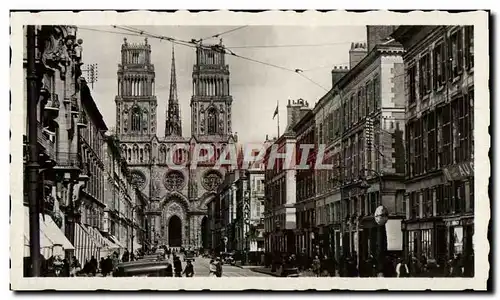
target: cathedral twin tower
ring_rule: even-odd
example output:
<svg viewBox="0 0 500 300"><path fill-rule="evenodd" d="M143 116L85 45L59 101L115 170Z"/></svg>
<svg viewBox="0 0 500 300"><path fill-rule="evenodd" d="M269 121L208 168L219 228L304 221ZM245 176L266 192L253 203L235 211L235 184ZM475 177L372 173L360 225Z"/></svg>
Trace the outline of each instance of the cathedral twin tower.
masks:
<svg viewBox="0 0 500 300"><path fill-rule="evenodd" d="M121 62L117 69L118 89L116 99L116 134L119 140L122 156L130 167L134 183L150 201L157 204L158 216L152 219L150 225L159 236L160 242L175 247L188 244L199 247L205 245L208 233L202 224L206 224L206 204L214 195L225 174L225 170L214 170L210 164L203 165L194 170L188 168L172 170L168 168L169 150L182 144L188 147L194 143L208 144L215 148L213 153L221 153L225 145L236 142L232 132L231 114L232 102L229 86L229 68L226 64L222 44L196 46L196 59L194 63L192 75L191 120L191 135L184 138L182 130L181 107L178 97L174 48L172 47L169 94L166 110L165 137L157 137L157 106L155 70L151 60L151 47L146 38L144 44L131 44L125 39L121 49ZM190 154L186 153L184 159Z"/></svg>

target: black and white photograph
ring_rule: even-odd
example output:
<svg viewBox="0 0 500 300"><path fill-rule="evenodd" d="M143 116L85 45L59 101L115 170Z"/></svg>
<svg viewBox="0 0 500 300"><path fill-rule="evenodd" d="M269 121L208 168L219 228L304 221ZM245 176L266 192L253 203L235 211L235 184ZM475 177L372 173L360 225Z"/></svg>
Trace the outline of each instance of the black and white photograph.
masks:
<svg viewBox="0 0 500 300"><path fill-rule="evenodd" d="M204 12L79 12L11 12L11 287L15 290L61 289L66 290L137 290L146 288L162 290L230 290L263 289L374 290L382 287L392 290L485 290L489 271L487 231L491 215L488 184L490 174L488 12L473 11L451 14L444 12L275 12L241 13L216 11Z"/></svg>

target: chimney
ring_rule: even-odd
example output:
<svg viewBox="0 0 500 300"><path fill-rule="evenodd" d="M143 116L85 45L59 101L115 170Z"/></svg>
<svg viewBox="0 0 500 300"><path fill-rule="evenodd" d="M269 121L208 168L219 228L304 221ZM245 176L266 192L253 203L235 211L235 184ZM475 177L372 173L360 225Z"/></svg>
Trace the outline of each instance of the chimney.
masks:
<svg viewBox="0 0 500 300"><path fill-rule="evenodd" d="M396 30L397 26L367 26L367 30L368 52L369 52L378 44L384 43L390 39L390 35Z"/></svg>
<svg viewBox="0 0 500 300"><path fill-rule="evenodd" d="M366 44L364 43L351 43L351 48L349 52L349 68L351 69L355 66L365 57L367 53Z"/></svg>
<svg viewBox="0 0 500 300"><path fill-rule="evenodd" d="M335 86L338 82L349 70L347 66L345 67L340 66L340 67L335 66L333 70L332 68L331 74L332 72L332 87L336 87Z"/></svg>
<svg viewBox="0 0 500 300"><path fill-rule="evenodd" d="M301 111L303 107L307 107L306 102L302 99L297 99L299 100L294 100L290 101L289 99L289 103L287 106L287 127L286 131L291 128L300 120L301 116L302 116Z"/></svg>

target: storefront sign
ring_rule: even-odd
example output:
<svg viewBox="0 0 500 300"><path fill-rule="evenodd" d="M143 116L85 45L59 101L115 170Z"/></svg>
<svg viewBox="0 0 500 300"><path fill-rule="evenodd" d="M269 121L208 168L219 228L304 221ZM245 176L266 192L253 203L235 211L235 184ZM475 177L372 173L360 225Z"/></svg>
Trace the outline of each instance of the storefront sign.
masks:
<svg viewBox="0 0 500 300"><path fill-rule="evenodd" d="M464 179L468 177L473 176L474 172L473 162L463 162L465 163L456 164L443 169L443 172L445 176L445 178L449 181L459 180Z"/></svg>

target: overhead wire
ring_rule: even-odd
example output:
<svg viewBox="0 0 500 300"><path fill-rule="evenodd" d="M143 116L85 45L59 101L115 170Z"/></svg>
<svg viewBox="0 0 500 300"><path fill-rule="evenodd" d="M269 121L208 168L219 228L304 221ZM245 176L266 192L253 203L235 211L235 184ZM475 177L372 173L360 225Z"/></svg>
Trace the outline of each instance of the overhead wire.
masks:
<svg viewBox="0 0 500 300"><path fill-rule="evenodd" d="M209 37L202 38L199 40L203 40L210 39L220 37L222 35L230 33L244 28L250 26L248 25L245 25L229 30L213 35L209 36Z"/></svg>
<svg viewBox="0 0 500 300"><path fill-rule="evenodd" d="M252 58L240 55L227 47L221 47L217 45L213 46L202 45L200 41L193 39L190 41L179 39L172 37L160 35L143 30L127 26L112 25L113 28L125 31L126 32L120 32L84 27L81 29L114 34L151 37L156 39L169 41L175 44L190 47L195 49L199 47L205 49L215 50L231 56L252 62L286 71L295 73L296 74L320 88L326 91L329 90L302 73L312 70L310 69L294 69L262 61ZM219 35L235 31L244 27L242 26L216 35Z"/></svg>

